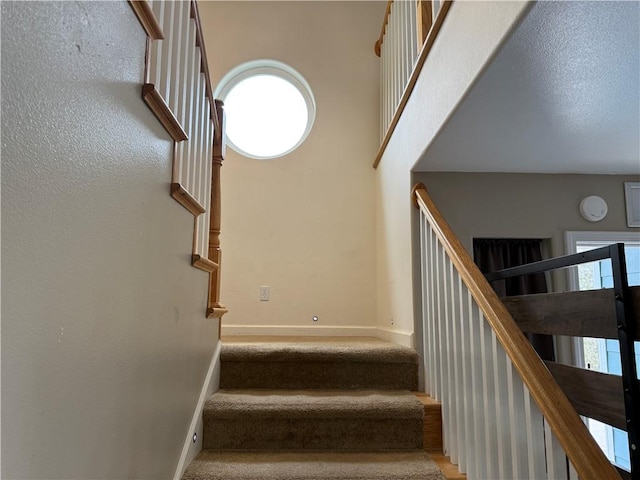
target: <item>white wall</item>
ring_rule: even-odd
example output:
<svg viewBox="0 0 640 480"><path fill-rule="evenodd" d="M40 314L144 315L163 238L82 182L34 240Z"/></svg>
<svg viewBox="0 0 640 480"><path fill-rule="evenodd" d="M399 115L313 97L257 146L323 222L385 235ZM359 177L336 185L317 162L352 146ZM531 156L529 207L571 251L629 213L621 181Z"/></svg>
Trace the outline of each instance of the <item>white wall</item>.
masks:
<svg viewBox="0 0 640 480"><path fill-rule="evenodd" d="M414 90L376 171L377 305L377 327L403 332L413 332L412 258L411 253L411 169L433 139L501 43L527 10L527 2L459 2L454 2L423 68Z"/></svg>
<svg viewBox="0 0 640 480"><path fill-rule="evenodd" d="M169 196L172 142L140 98L146 36L127 2L2 2L2 479L167 479L173 476L216 344L217 322L205 319L207 275L189 265L194 218Z"/></svg>
<svg viewBox="0 0 640 480"><path fill-rule="evenodd" d="M374 174L371 164L378 143L379 93L378 59L373 50L384 12L385 2L269 2L202 2L200 8L213 84L217 83L230 69L247 61L264 58L279 60L295 68L310 83L317 105L315 124L308 138L298 149L282 158L265 161L246 158L229 149L222 171L223 218L222 223L223 277L221 299L230 310L223 320L223 333L365 333L375 328L375 253ZM262 284L271 286L271 301L259 302L259 288ZM312 322L313 315L319 316L319 323Z"/></svg>

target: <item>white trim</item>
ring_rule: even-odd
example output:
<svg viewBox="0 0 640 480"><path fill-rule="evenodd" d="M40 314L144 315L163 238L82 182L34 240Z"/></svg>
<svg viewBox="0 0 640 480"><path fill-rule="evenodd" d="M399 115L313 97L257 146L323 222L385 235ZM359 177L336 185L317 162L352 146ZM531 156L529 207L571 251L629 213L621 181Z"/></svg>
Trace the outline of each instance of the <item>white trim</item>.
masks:
<svg viewBox="0 0 640 480"><path fill-rule="evenodd" d="M624 182L625 193L626 215L628 227L640 227L640 182ZM634 190L639 192L634 196ZM636 199L636 202L632 201Z"/></svg>
<svg viewBox="0 0 640 480"><path fill-rule="evenodd" d="M202 416L203 407L205 402L214 392L219 382L219 375L213 375L217 371L219 374L219 361L222 342L218 341L198 400L186 437L173 479L180 480L185 470L198 453L202 450L203 425ZM197 432L197 441L193 443L193 433Z"/></svg>
<svg viewBox="0 0 640 480"><path fill-rule="evenodd" d="M247 335L274 336L358 336L375 337L398 344L413 347L413 333L407 332L395 331L373 327L343 326L301 326L273 325L226 325L222 324L222 336Z"/></svg>
<svg viewBox="0 0 640 480"><path fill-rule="evenodd" d="M377 328L377 337L390 342L401 345L410 347L415 349L414 338L414 333L410 332L389 330L390 329Z"/></svg>
<svg viewBox="0 0 640 480"><path fill-rule="evenodd" d="M640 232L619 232L597 231L565 231L565 249L568 254L578 253L576 247L578 242L585 244L591 243L597 245L604 243L609 243L624 242L625 244L632 243L640 243ZM573 291L578 290L578 277L577 268L568 268L567 271L568 288Z"/></svg>
<svg viewBox="0 0 640 480"><path fill-rule="evenodd" d="M339 326L300 326L278 325L226 325L222 324L222 335L250 335L273 336L376 336L377 329L373 327Z"/></svg>

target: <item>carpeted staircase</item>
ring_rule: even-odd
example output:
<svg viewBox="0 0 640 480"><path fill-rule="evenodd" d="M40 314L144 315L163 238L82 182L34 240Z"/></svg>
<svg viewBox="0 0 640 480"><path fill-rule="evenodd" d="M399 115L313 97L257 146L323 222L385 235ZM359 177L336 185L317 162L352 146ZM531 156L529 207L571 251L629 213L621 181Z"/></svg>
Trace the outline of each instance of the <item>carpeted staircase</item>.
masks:
<svg viewBox="0 0 640 480"><path fill-rule="evenodd" d="M294 479L443 480L442 473L423 450L423 404L409 391L418 389L418 356L412 349L371 338L237 337L224 342L221 353L220 390L206 402L203 413L204 423L203 450L184 473L183 480L290 480Z"/></svg>

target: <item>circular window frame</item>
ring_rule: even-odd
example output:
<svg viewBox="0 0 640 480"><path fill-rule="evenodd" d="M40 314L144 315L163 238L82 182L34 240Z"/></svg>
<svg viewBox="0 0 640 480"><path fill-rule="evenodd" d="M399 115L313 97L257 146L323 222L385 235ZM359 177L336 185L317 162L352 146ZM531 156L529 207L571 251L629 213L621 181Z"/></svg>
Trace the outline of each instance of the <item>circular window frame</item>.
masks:
<svg viewBox="0 0 640 480"><path fill-rule="evenodd" d="M230 147L241 155L254 159L267 160L282 157L297 149L306 139L310 133L314 123L316 114L316 103L311 88L302 75L290 66L278 61L270 59L261 59L247 62L237 66L228 72L220 81L214 92L214 97L224 101L233 88L245 79L260 75L268 75L278 77L292 84L301 93L307 108L307 123L303 133L298 141L290 148L284 152L273 155L260 156L247 152L238 146L227 136L227 142Z"/></svg>

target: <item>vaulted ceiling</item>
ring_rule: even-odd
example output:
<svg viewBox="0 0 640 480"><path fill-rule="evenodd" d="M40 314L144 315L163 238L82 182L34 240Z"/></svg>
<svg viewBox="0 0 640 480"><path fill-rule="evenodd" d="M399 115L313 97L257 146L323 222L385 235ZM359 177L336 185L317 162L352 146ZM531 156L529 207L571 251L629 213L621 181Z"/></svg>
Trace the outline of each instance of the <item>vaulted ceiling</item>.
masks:
<svg viewBox="0 0 640 480"><path fill-rule="evenodd" d="M462 171L563 173L640 174L640 2L544 1L535 4L456 109L416 166L416 171Z"/></svg>

